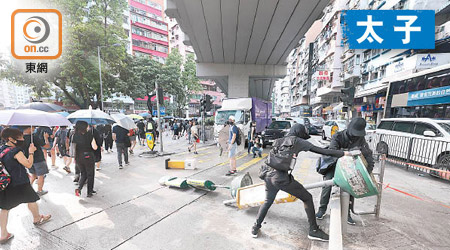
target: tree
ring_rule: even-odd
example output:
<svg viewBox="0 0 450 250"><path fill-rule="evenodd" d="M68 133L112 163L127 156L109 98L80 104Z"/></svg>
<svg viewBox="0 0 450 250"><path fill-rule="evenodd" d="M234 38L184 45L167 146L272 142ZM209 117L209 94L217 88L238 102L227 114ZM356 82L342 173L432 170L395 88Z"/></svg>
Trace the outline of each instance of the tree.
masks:
<svg viewBox="0 0 450 250"><path fill-rule="evenodd" d="M129 62L125 51L126 35L122 27L123 21L123 13L127 7L127 2L120 0L54 0L50 2L63 13L63 35L64 39L63 53L58 60L49 61L49 74L25 74L22 62L12 59L7 64L3 60L1 77L32 87L34 91L44 93L52 84L58 87L71 102L82 108L86 108L91 104L94 108L101 105L97 50L97 46L104 46L101 51L103 94L106 98L119 90L128 89L122 85L129 84L128 79L120 74L127 66L125 63ZM121 46L108 46L113 44L121 44Z"/></svg>
<svg viewBox="0 0 450 250"><path fill-rule="evenodd" d="M202 90L202 86L200 85L200 81L196 75L196 66L195 59L193 54L189 53L186 58L184 65L184 69L182 73L181 80L183 86L184 84L185 91L181 94L177 95L177 102L179 110L184 109L189 102L191 95Z"/></svg>

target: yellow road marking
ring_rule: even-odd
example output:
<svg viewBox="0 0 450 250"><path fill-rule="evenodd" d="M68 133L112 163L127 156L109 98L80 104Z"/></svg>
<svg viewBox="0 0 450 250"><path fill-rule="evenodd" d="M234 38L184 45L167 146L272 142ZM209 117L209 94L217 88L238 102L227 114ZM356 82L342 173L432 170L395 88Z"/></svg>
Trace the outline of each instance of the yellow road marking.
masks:
<svg viewBox="0 0 450 250"><path fill-rule="evenodd" d="M306 177L307 177L309 173L309 169L312 163L312 160L309 158L307 158L303 160L300 165L300 169L297 171L295 172L298 172L294 178L301 183L303 182Z"/></svg>
<svg viewBox="0 0 450 250"><path fill-rule="evenodd" d="M244 154L236 158L236 160L242 159L243 158L247 156L248 154L249 153L244 153ZM230 161L226 161L221 163L217 166L222 166L228 164L229 162Z"/></svg>
<svg viewBox="0 0 450 250"><path fill-rule="evenodd" d="M210 146L206 147L198 148L197 151L201 151L212 148L212 146ZM183 152L175 154L176 155L182 155L190 153L191 152L185 151L187 152Z"/></svg>
<svg viewBox="0 0 450 250"><path fill-rule="evenodd" d="M251 166L266 158L266 156L269 154L265 153L264 153L262 158L255 158L243 164L239 167L237 169L238 171L242 171Z"/></svg>

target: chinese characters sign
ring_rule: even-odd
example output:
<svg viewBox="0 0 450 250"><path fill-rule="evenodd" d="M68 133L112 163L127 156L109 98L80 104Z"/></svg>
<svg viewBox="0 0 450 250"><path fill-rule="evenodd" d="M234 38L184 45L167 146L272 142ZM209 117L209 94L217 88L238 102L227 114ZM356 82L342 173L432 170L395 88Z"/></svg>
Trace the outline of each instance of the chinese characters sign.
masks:
<svg viewBox="0 0 450 250"><path fill-rule="evenodd" d="M318 71L318 74L317 72L315 78L318 80L323 80L330 81L330 76L328 71Z"/></svg>
<svg viewBox="0 0 450 250"><path fill-rule="evenodd" d="M408 93L408 95L407 106L430 105L437 104L450 103L450 86L445 86L447 87L443 87L430 89L419 91L412 92Z"/></svg>
<svg viewBox="0 0 450 250"><path fill-rule="evenodd" d="M343 38L349 45L349 49L434 49L435 45L435 12L432 10L347 10L342 12L341 23L343 30Z"/></svg>

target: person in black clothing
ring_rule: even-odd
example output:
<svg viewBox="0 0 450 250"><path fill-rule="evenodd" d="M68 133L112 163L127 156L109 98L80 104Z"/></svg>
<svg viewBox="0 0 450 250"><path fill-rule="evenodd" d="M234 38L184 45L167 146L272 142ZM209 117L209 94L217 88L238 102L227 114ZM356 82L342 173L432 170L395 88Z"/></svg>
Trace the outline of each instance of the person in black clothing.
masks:
<svg viewBox="0 0 450 250"><path fill-rule="evenodd" d="M113 152L112 148L113 144L112 132L112 128L111 125L107 124L109 125L105 125L104 130L104 135L105 149L109 154L109 152Z"/></svg>
<svg viewBox="0 0 450 250"><path fill-rule="evenodd" d="M353 149L360 150L366 161L368 165L368 172L371 173L373 169L374 165L374 161L372 153L365 139L365 133L366 121L362 118L358 117L351 120L350 124L349 124L347 129L336 133L332 138L328 149L341 150L355 150ZM331 193L331 187L323 187L321 193L320 206L316 216L319 219L323 219L325 216ZM323 178L325 180L329 180L334 177L335 169L335 164L329 168ZM353 220L350 215L350 211L349 209L349 213L347 223L351 225L355 225L356 224ZM351 210L353 203L354 197L350 197L350 208Z"/></svg>
<svg viewBox="0 0 450 250"><path fill-rule="evenodd" d="M92 195L96 193L93 188L94 188L95 164L95 158L94 151L98 149L94 136L92 131L88 131L88 123L84 121L77 121L75 128L75 133L73 137L73 141L76 145L75 150L75 159L76 163L80 170L81 174L78 187L75 191L75 195L80 196L82 189L87 179L87 197L92 197Z"/></svg>
<svg viewBox="0 0 450 250"><path fill-rule="evenodd" d="M17 129L7 128L2 131L1 136L6 143L5 145L0 148L0 162L10 175L10 182L6 188L0 192L0 225L1 231L0 244L4 244L15 236L7 231L7 226L9 211L15 207L23 203L27 203L29 209L33 216L33 225L41 225L47 222L51 219L51 215L44 215L40 214L38 204L36 203L40 198L33 189L30 183L26 170L32 167L34 160L34 153L36 152L36 148L32 143L26 149L24 146L24 138L22 132ZM28 157L25 156L24 151L27 152Z"/></svg>
<svg viewBox="0 0 450 250"><path fill-rule="evenodd" d="M310 227L308 237L310 239L317 240L328 241L329 236L319 228L316 222L314 205L312 196L290 173L277 170L271 169L264 178L266 190L266 198L264 204L259 208L257 219L252 229L252 233L253 237L257 237L263 221L279 190L282 190L298 198L303 201L309 224ZM273 148L284 144L289 145L293 145L290 151L297 155L302 151L310 151L316 153L330 155L337 157L341 157L350 153L338 150L325 149L315 146L307 141L310 137L303 125L299 124L295 124L287 135L282 141L278 140L274 143Z"/></svg>
<svg viewBox="0 0 450 250"><path fill-rule="evenodd" d="M123 169L122 160L122 153L124 156L125 164L129 166L128 153L128 148L130 143L129 136L129 132L128 130L117 125L113 127L113 139L115 140L116 144L118 161L119 165L119 169Z"/></svg>
<svg viewBox="0 0 450 250"><path fill-rule="evenodd" d="M144 146L145 144L146 139L145 132L145 122L144 124L143 120L139 120L137 124L139 136L139 139L140 145Z"/></svg>
<svg viewBox="0 0 450 250"><path fill-rule="evenodd" d="M96 168L97 171L101 170L101 166L100 165L102 158L102 150L101 146L98 146L97 150L94 151L95 158ZM103 138L102 133L98 130L96 126L95 125L92 129L93 131L93 135L97 145L102 145L103 143Z"/></svg>

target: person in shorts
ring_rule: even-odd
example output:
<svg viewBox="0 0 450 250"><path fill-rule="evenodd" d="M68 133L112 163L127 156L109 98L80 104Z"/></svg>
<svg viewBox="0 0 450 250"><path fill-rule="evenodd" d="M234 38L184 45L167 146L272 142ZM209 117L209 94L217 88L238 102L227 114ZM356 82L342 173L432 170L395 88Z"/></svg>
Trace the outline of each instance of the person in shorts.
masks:
<svg viewBox="0 0 450 250"><path fill-rule="evenodd" d="M68 173L71 173L70 166L71 161L69 153L68 141L69 137L69 132L66 126L61 126L55 134L54 143L53 147L58 149L60 156L63 157L64 167L63 169Z"/></svg>
<svg viewBox="0 0 450 250"><path fill-rule="evenodd" d="M226 175L228 176L233 175L237 173L236 163L237 145L236 139L239 134L239 130L235 124L235 119L234 115L229 117L229 122L230 128L229 133L228 148L229 150L230 168Z"/></svg>
<svg viewBox="0 0 450 250"><path fill-rule="evenodd" d="M43 189L45 177L46 174L49 173L48 167L44 155L43 147L51 147L49 141L49 134L45 132L42 135L42 137L36 134L32 135L31 127L22 127L24 136L24 146L21 148L29 148L32 142L36 148L36 150L34 153L34 157L33 164L29 171L31 175L30 180L31 186L36 179L38 185L37 194L40 196L44 195L49 192ZM28 153L25 149L24 153L27 158L29 157ZM33 136L33 140L31 142L31 136Z"/></svg>
<svg viewBox="0 0 450 250"><path fill-rule="evenodd" d="M136 130L134 129L130 129L129 132L129 137L131 145L131 147L129 149L130 154L133 155L134 153L134 147L135 147L137 142L136 141Z"/></svg>

